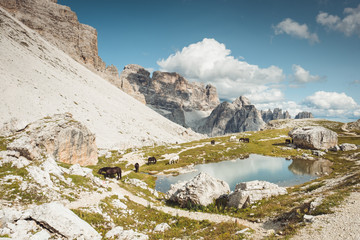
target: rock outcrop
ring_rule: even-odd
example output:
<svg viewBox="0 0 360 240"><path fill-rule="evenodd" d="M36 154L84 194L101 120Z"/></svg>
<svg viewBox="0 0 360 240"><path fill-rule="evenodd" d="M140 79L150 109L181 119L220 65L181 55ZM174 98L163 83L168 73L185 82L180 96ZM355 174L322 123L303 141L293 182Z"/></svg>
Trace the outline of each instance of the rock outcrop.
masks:
<svg viewBox="0 0 360 240"><path fill-rule="evenodd" d="M283 194L287 194L286 188L280 187L277 185L269 182L254 180L256 181L244 182L236 185L235 189L228 197L228 201L227 205L230 207L241 208L247 207L248 204L252 204L264 198L268 198L272 196L282 195Z"/></svg>
<svg viewBox="0 0 360 240"><path fill-rule="evenodd" d="M220 197L221 195L228 194L230 191L229 185L225 182L221 180L216 179L203 172L202 172L189 181L185 183L184 182L173 185L172 184L170 189L167 193L167 199L173 202L177 203L182 207L198 205L206 206L212 203L216 199Z"/></svg>
<svg viewBox="0 0 360 240"><path fill-rule="evenodd" d="M262 119L260 112L256 109L254 105L251 105L250 101L245 97L241 96L231 103L227 102L224 102L219 105L211 112L210 116L205 119L203 125L198 128L198 131L202 133L208 134L211 136L216 136L231 133L247 131L258 131L266 125Z"/></svg>
<svg viewBox="0 0 360 240"><path fill-rule="evenodd" d="M90 132L85 126L73 119L71 114L67 113L68 114L57 114L51 117L46 117L30 124L13 136L14 140L8 144L8 149L14 151L19 152L20 156L24 157L30 160L38 160L42 159L44 155L49 155L58 161L71 164L90 165L96 165L97 161L97 148L95 140L95 135Z"/></svg>
<svg viewBox="0 0 360 240"><path fill-rule="evenodd" d="M295 128L288 133L289 136L293 138L293 144L297 147L308 149L320 149L324 150L327 149L332 148L337 145L338 141L338 137L337 133L323 127L317 126L309 126L305 127Z"/></svg>
<svg viewBox="0 0 360 240"><path fill-rule="evenodd" d="M352 122L347 123L347 129L350 131L355 131L360 132L360 119L356 120L358 121Z"/></svg>
<svg viewBox="0 0 360 240"><path fill-rule="evenodd" d="M291 119L291 117L288 111L282 112L282 109L276 108L272 111L269 108L267 111L261 110L261 114L263 121L267 123L272 120L285 119Z"/></svg>
<svg viewBox="0 0 360 240"><path fill-rule="evenodd" d="M295 117L295 119L302 119L309 118L313 118L313 116L311 112L307 112L303 111L305 112L299 112Z"/></svg>
<svg viewBox="0 0 360 240"><path fill-rule="evenodd" d="M10 0L0 1L0 5L10 12L18 19L26 25L40 34L47 40L69 55L76 60L85 64L95 70L105 72L105 64L98 55L97 36L97 31L93 27L79 23L76 13L72 11L69 7L57 4L57 0L26 0L24 1Z"/></svg>
<svg viewBox="0 0 360 240"><path fill-rule="evenodd" d="M0 210L0 235L8 235L12 237L11 239L47 239L55 237L57 239L75 239L94 240L101 239L101 235L92 227L86 222L81 219L69 209L58 203L53 202L40 205L26 211L18 211L11 209L6 209Z"/></svg>
<svg viewBox="0 0 360 240"><path fill-rule="evenodd" d="M208 111L214 109L219 103L217 92L215 87L211 85L204 86L202 83L191 83L177 73L172 73L155 71L151 77L149 72L139 65L132 64L125 66L120 76L120 80L112 83L120 88L140 101L148 105L159 113L171 120L183 126L187 127L185 115L185 112L200 111Z"/></svg>

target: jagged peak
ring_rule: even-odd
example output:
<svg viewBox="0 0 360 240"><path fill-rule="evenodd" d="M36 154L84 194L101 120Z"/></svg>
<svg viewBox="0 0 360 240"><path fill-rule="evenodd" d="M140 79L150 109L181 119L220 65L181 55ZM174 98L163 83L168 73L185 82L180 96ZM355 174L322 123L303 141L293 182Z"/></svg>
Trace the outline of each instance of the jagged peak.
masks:
<svg viewBox="0 0 360 240"><path fill-rule="evenodd" d="M251 103L249 99L243 96L241 96L237 98L231 103L240 108L246 105L251 105Z"/></svg>

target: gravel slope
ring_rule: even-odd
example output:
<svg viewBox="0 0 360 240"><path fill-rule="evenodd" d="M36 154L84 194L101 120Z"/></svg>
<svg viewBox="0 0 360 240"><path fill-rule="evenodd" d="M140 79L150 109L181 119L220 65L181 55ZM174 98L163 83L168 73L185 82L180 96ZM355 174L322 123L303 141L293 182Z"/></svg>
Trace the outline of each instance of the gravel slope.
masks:
<svg viewBox="0 0 360 240"><path fill-rule="evenodd" d="M310 224L304 228L295 236L291 239L298 240L302 240L306 239L317 240L359 240L360 238L360 192L353 192L344 202L342 205L335 209L335 214L330 214L317 216L312 224Z"/></svg>
<svg viewBox="0 0 360 240"><path fill-rule="evenodd" d="M201 136L170 121L131 97L96 74L92 72L46 41L33 31L14 18L4 10L0 8L0 115L0 126L12 118L20 119L20 125L24 126L28 123L52 114L68 112L72 113L75 119L86 125L97 137L97 146L105 148L117 147L123 149L131 147L138 147L146 145L181 142L197 139Z"/></svg>

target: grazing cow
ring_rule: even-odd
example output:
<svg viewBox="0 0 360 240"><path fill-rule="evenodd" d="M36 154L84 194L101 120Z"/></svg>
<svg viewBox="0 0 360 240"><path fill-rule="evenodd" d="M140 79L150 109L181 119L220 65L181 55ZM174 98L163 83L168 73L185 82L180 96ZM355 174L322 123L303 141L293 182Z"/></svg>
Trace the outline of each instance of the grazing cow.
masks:
<svg viewBox="0 0 360 240"><path fill-rule="evenodd" d="M176 156L172 156L169 160L169 164L173 164L178 163L179 159L179 155L174 155Z"/></svg>
<svg viewBox="0 0 360 240"><path fill-rule="evenodd" d="M211 140L211 145L214 145L215 144L215 140Z"/></svg>
<svg viewBox="0 0 360 240"><path fill-rule="evenodd" d="M236 136L231 136L230 139L230 141L236 141Z"/></svg>
<svg viewBox="0 0 360 240"><path fill-rule="evenodd" d="M105 167L100 169L99 168L98 174L102 174L103 175L105 179L110 176L111 177L115 175L116 173L117 177L117 181L118 180L122 178L121 173L121 168L117 167Z"/></svg>
<svg viewBox="0 0 360 240"><path fill-rule="evenodd" d="M152 164L156 164L157 162L156 158L154 157L149 157L148 160L148 165Z"/></svg>
<svg viewBox="0 0 360 240"><path fill-rule="evenodd" d="M285 144L290 144L291 142L291 140L290 139L286 139L285 142Z"/></svg>
<svg viewBox="0 0 360 240"><path fill-rule="evenodd" d="M138 172L139 170L139 163L135 163L134 167L135 165L135 172Z"/></svg>

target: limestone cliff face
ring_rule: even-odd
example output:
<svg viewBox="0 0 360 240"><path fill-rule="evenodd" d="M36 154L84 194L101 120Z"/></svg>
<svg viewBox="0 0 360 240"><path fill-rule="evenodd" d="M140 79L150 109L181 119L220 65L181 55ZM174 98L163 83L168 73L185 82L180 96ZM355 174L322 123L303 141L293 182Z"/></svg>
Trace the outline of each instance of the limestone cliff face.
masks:
<svg viewBox="0 0 360 240"><path fill-rule="evenodd" d="M263 121L267 123L271 121L271 120L286 119L290 119L291 117L288 111L282 112L282 109L276 108L272 111L269 109L266 111L261 110L261 113Z"/></svg>
<svg viewBox="0 0 360 240"><path fill-rule="evenodd" d="M114 83L114 84L139 100L145 103L169 119L181 125L186 126L185 112L196 111L208 111L213 109L219 104L219 100L215 86L209 85L204 86L202 83L191 83L179 74L177 73L172 73L155 71L151 78L149 72L139 65L131 64L126 66L120 75L120 80Z"/></svg>
<svg viewBox="0 0 360 240"><path fill-rule="evenodd" d="M93 27L79 23L77 16L69 7L57 4L57 0L1 0L0 5L11 13L18 19L26 25L39 33L47 40L62 50L76 60L85 64L93 70L98 71L105 72L105 64L98 55L97 36L97 31Z"/></svg>
<svg viewBox="0 0 360 240"><path fill-rule="evenodd" d="M251 105L250 101L246 98L241 96L231 103L228 102L224 102L217 106L212 112L209 117L206 118L203 125L199 127L198 131L202 133L208 134L211 136L216 136L231 133L247 131L257 131L264 127L265 123L262 119L260 112L256 109L254 105Z"/></svg>

